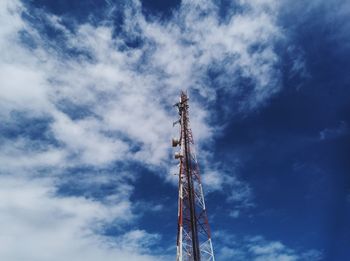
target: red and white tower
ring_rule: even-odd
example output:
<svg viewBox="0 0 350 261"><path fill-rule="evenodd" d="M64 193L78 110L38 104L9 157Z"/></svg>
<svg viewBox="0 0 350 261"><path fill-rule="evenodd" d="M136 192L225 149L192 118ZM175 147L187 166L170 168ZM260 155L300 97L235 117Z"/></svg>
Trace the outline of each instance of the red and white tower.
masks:
<svg viewBox="0 0 350 261"><path fill-rule="evenodd" d="M200 176L198 164L194 148L194 142L191 129L190 130L189 112L188 97L185 92L181 92L180 101L175 105L178 109L180 119L175 123L180 123L180 138L172 140L172 147L180 146L180 151L175 153L175 159L179 159L179 184L178 188L179 192L178 205L178 223L177 246L177 256L176 261L215 261L213 250L204 197Z"/></svg>

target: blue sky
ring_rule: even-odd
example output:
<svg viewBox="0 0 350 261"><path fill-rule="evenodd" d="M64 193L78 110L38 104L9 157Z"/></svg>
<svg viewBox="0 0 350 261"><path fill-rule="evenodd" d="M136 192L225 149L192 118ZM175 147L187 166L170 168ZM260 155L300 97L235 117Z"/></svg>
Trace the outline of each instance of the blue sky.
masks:
<svg viewBox="0 0 350 261"><path fill-rule="evenodd" d="M177 135L177 129L171 126L178 115L172 106L177 100L181 90L187 90L190 97L191 122L203 179L216 259L220 261L241 260L270 261L342 261L350 259L350 160L350 73L350 41L349 2L339 0L323 1L251 0L229 1L151 1L88 0L84 1L3 0L0 4L0 118L0 259L8 261L109 260L133 261L174 260L175 255L177 208L176 164L170 142L172 136Z"/></svg>

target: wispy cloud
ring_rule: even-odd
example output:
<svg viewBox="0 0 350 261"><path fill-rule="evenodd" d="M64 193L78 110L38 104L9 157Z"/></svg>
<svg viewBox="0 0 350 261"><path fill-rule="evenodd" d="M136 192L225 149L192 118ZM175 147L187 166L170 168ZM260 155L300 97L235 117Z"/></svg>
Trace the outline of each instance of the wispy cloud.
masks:
<svg viewBox="0 0 350 261"><path fill-rule="evenodd" d="M277 260L286 261L292 261L296 260L303 261L315 261L322 260L323 254L319 251L315 250L311 250L304 252L303 251L290 248L278 241L271 241L267 240L261 236L248 236L244 238L245 239L230 236L230 234L224 231L218 231L216 236L218 239L227 238L229 239L221 242L222 243L221 247L218 252L218 257L222 260L240 260L269 261Z"/></svg>
<svg viewBox="0 0 350 261"><path fill-rule="evenodd" d="M349 129L346 122L342 121L343 122L340 122L338 126L334 128L326 128L321 131L320 130L319 136L320 140L327 140L332 139L343 136L343 135L347 134Z"/></svg>
<svg viewBox="0 0 350 261"><path fill-rule="evenodd" d="M29 10L19 1L6 0L0 3L0 47L3 51L0 58L0 112L3 126L9 127L9 132L30 126L34 120L41 119L42 129L31 129L13 136L2 133L0 158L1 182L1 207L6 214L1 217L2 230L0 258L6 260L56 260L158 260L146 250L160 238L139 228L123 232L116 238L125 244L117 244L101 234L100 225L116 222L122 226L127 220L135 225L133 204L130 200L132 189L127 179L112 179L118 189L105 200L95 200L84 193L78 195L60 194L58 189L72 169L89 168L96 172L124 162L137 162L149 166L161 167L168 176L171 151L167 142L174 132L170 119L174 117L171 107L181 88L188 89L191 96L192 127L199 145L209 142L215 135L217 128L209 125L209 119L214 116L201 101L214 102L218 92L223 92L230 98L244 96L239 105L240 110L250 110L261 106L274 94L280 90L279 58L273 47L284 36L276 21L278 10L277 1L240 1L242 13L228 13L225 19L220 18L216 5L209 1L184 1L169 20L146 19L141 12L141 3L134 1L124 7L125 18L120 33L108 23L65 25L64 19L41 10ZM206 182L213 190L220 190L226 181L235 192L229 193L229 200L246 204L251 196L251 187L228 173L219 177L220 165L205 175ZM25 19L34 15L47 27L55 30L59 37L53 39L46 36L45 29L34 20ZM105 176L136 176L131 170L114 173L106 171ZM79 185L88 190L100 183L89 183L79 179L79 174L75 179ZM245 79L250 83L246 86L238 86L239 79ZM27 126L21 126L20 122L27 122Z"/></svg>

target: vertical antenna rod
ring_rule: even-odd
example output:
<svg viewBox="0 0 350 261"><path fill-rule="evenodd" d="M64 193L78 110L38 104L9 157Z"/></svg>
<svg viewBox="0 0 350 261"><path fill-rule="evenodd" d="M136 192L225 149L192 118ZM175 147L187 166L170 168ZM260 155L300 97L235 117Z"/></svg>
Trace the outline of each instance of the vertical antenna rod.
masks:
<svg viewBox="0 0 350 261"><path fill-rule="evenodd" d="M190 127L188 98L186 92L181 92L180 102L174 105L178 108L180 119L173 124L180 123L180 139L172 139L172 147L180 146L180 151L175 154L175 159L179 159L179 178L178 219L177 248L177 256L176 261L215 261L211 239L210 229L208 222L198 164L195 153L192 132Z"/></svg>

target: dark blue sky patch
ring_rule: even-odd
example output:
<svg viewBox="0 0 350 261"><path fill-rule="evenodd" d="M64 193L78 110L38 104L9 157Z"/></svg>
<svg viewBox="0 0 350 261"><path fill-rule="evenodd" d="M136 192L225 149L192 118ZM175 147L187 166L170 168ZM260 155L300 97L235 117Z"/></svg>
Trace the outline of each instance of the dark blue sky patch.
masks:
<svg viewBox="0 0 350 261"><path fill-rule="evenodd" d="M95 0L77 1L63 0L57 1L35 0L25 0L24 3L31 8L35 8L42 9L47 12L60 16L74 17L77 21L81 23L88 22L99 22L104 19L105 11L108 5L108 1L104 0ZM118 0L113 2L118 3Z"/></svg>
<svg viewBox="0 0 350 261"><path fill-rule="evenodd" d="M236 1L228 0L218 0L214 1L218 7L220 20L223 22L225 22L229 21L232 17L234 15L243 13L243 12L245 8Z"/></svg>
<svg viewBox="0 0 350 261"><path fill-rule="evenodd" d="M302 75L290 76L294 55L284 59L283 68L284 89L261 109L249 115L233 114L222 137L217 139L215 153L218 160L225 163L238 155L242 163L241 175L253 186L256 197L256 207L250 211L257 218L236 221L238 231L254 232L275 240L279 239L294 248L315 248L324 250L325 260L342 260L348 256L345 244L350 235L348 227L349 205L346 200L350 185L349 174L350 165L348 158L350 145L349 141L350 133L348 129L350 100L349 77L345 70L350 67L348 56L350 50L336 47L333 30L328 30L335 25L326 23L316 14L308 17L306 23L292 25L295 44L303 50L302 54L309 76L303 79Z"/></svg>
<svg viewBox="0 0 350 261"><path fill-rule="evenodd" d="M223 162L230 162L230 157L238 155L245 167L241 170L241 174L253 187L256 194L256 201L257 207L255 214L269 210L277 211L264 218L259 218L259 222L251 224L255 231L275 239L280 239L292 246L300 239L300 234L304 234L300 245L308 248L327 249L331 252L345 252L332 242L343 242L345 236L343 232L347 226L343 220L349 207L346 203L346 191L350 184L348 176L349 162L344 155L349 155L349 132L336 139L330 139L324 142L320 140L320 131L327 126L337 126L345 119L335 117L339 107L332 112L323 103L327 104L328 99L324 99L322 94L305 95L302 91L295 91L294 96L290 93L283 98L283 93L271 102L269 106L255 114L241 119L235 118L227 129L226 134L217 141L217 156ZM295 170L294 166L300 164L305 167ZM330 253L329 260L341 260L341 258L333 259Z"/></svg>
<svg viewBox="0 0 350 261"><path fill-rule="evenodd" d="M276 97L267 107L253 115L240 119L236 118L228 128L225 135L217 141L217 157L223 162L230 162L232 156L238 156L242 162L241 175L252 185L256 194L256 200L257 208L254 213L264 212L268 210L276 211L264 218L259 218L259 222L250 225L262 234L282 239L291 246L298 240L300 233L304 234L304 246L322 249L330 245L328 234L325 228L333 226L326 217L337 213L337 217L342 217L344 213L339 213L338 202L342 198L342 204L341 209L346 209L344 184L349 184L348 180L344 179L349 168L347 161L342 155L346 155L346 140L350 133L337 140L329 140L324 143L320 140L319 132L331 123L335 124L341 120L331 117L323 117L328 114L319 114L323 107L316 108L320 101L312 102L316 95L303 97L300 91L295 91L294 99L290 92L286 91L289 95ZM333 235L330 240L337 240L337 236ZM307 233L304 228L308 227Z"/></svg>
<svg viewBox="0 0 350 261"><path fill-rule="evenodd" d="M38 46L38 44L31 34L27 31L25 30L23 30L19 32L21 43L26 46L27 46L28 49L36 49Z"/></svg>
<svg viewBox="0 0 350 261"><path fill-rule="evenodd" d="M113 238L125 230L126 231L131 228L136 229L143 229L151 233L161 233L162 237L162 245L157 247L168 246L175 242L176 228L176 222L177 202L172 199L177 196L177 191L175 186L165 182L159 175L139 164L140 163L118 163L108 169L98 169L89 167L68 169L64 175L64 178L57 181L57 187L56 196L71 196L84 197L95 200L104 202L108 196L112 195L119 192L123 183L132 185L131 200L134 204L134 211L138 218L137 226L132 222L121 225L112 223L103 225L102 230L98 232ZM100 182L99 176L106 177L105 181ZM124 176L123 172L127 172L129 174ZM101 229L98 225L97 227L91 229ZM134 176L132 180L129 179L130 176Z"/></svg>
<svg viewBox="0 0 350 261"><path fill-rule="evenodd" d="M69 116L72 120L80 120L89 117L96 117L96 116L89 107L88 105L81 105L75 104L72 102L68 100L63 100L56 102L56 107L65 114Z"/></svg>
<svg viewBox="0 0 350 261"><path fill-rule="evenodd" d="M123 34L124 16L123 10L126 8L127 4L121 1L97 0L99 1L85 1L81 2L77 1L51 1L33 0L31 1L24 1L28 11L22 14L25 19L32 24L32 26L38 30L42 37L46 38L48 45L52 44L53 49L61 47L65 54L74 57L81 55L91 58L84 50L78 50L68 46L66 37L60 29L54 27L51 23L47 21L48 17L47 15L52 16L56 15L62 25L72 33L74 33L80 24L91 24L95 26L111 26L113 38L122 37L126 38L125 44L130 48L134 48L140 46L141 42L140 39L132 39L128 40L129 35Z"/></svg>
<svg viewBox="0 0 350 261"><path fill-rule="evenodd" d="M23 138L32 141L31 146L38 146L38 149L47 145L57 146L58 142L51 133L50 126L53 120L48 117L33 117L24 112L14 111L11 114L11 120L9 121L4 120L0 126L0 136L4 139L14 140Z"/></svg>
<svg viewBox="0 0 350 261"><path fill-rule="evenodd" d="M173 243L175 239L177 226L176 227L177 214L177 201L172 200L178 196L178 192L175 186L164 182L164 179L159 176L159 174L154 171L160 171L164 172L165 170L160 169L156 170L157 169L150 170L141 166L138 170L140 177L134 182L135 189L132 195L131 200L141 205L146 203L149 210L143 212L139 222L140 227L153 233L157 233L161 232L165 245ZM161 205L161 210L151 210L156 205ZM142 205L138 207L142 209Z"/></svg>
<svg viewBox="0 0 350 261"><path fill-rule="evenodd" d="M178 9L181 3L181 0L167 0L169 1L157 0L154 1L150 0L141 0L143 13L148 18L153 17L151 18L157 17L164 20L168 19L171 17L173 10Z"/></svg>
<svg viewBox="0 0 350 261"><path fill-rule="evenodd" d="M27 22L37 29L41 36L48 40L50 40L56 44L59 44L65 40L65 36L62 31L56 28L50 23L49 23L47 15L42 9L30 7L26 11L22 13L22 18ZM26 37L29 38L30 34ZM69 28L71 27L66 27Z"/></svg>
<svg viewBox="0 0 350 261"><path fill-rule="evenodd" d="M50 21L46 13L42 9L35 7L29 7L28 11L22 13L23 19L31 25L36 31L40 36L40 42L38 41L37 36L30 33L24 30L20 32L22 44L29 47L33 50L39 46L49 49L57 54L69 57L73 57L92 61L93 57L85 50L77 49L69 45L68 42L67 34ZM75 32L77 25L77 21L72 18L63 18L56 22L63 26L71 33Z"/></svg>

